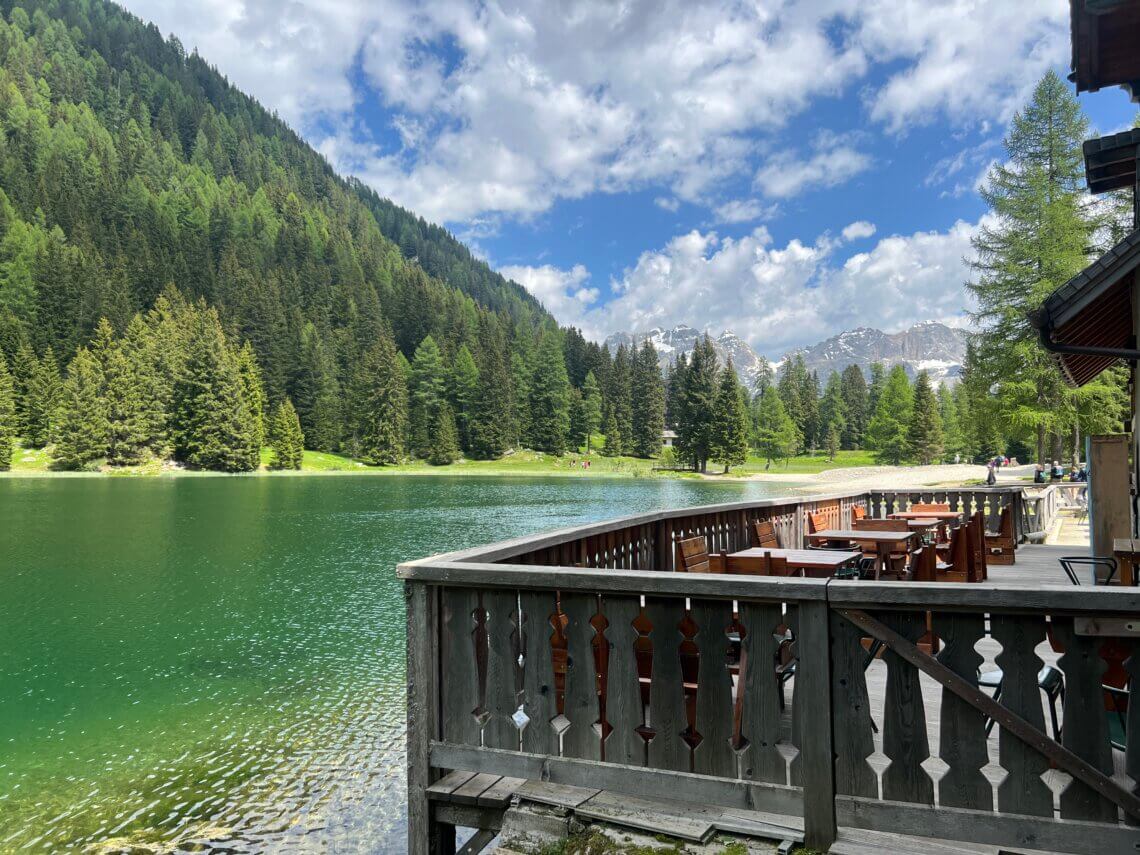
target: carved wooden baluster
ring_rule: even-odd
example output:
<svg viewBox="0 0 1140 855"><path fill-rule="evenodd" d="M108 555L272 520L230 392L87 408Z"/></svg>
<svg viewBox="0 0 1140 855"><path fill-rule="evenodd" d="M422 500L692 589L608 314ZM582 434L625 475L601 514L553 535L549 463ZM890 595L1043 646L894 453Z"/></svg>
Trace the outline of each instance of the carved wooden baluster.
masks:
<svg viewBox="0 0 1140 855"><path fill-rule="evenodd" d="M1104 638L1076 635L1071 617L1054 617L1052 622L1053 635L1065 650L1057 662L1065 676L1065 699L1063 715L1062 741L1065 747L1108 776L1114 773L1102 685L1107 665L1098 652ZM1060 813L1063 818L1116 822L1118 810L1115 804L1099 795L1088 785L1073 778L1062 792L1060 798Z"/></svg>
<svg viewBox="0 0 1140 855"><path fill-rule="evenodd" d="M1044 619L1036 616L992 615L991 623L993 637L1003 647L995 661L1004 674L1000 703L1043 732L1045 728L1038 674L1043 662L1033 650L1045 637ZM1045 816L1053 816L1053 793L1040 777L1049 767L1049 760L1001 727L999 738L999 763L1009 773L998 787L998 807L1001 812Z"/></svg>
<svg viewBox="0 0 1140 855"><path fill-rule="evenodd" d="M523 696L524 710L528 720L522 735L522 750L531 753L557 755L559 747L558 733L553 723L557 715L557 705L552 643L554 635L551 617L555 610L555 597L553 591L528 591L521 594L524 635Z"/></svg>
<svg viewBox="0 0 1140 855"><path fill-rule="evenodd" d="M924 706L918 670L888 648L884 655L887 672L884 707L883 752L891 761L883 776L883 799L911 802L933 805L934 791L932 779L921 764L930 756ZM916 643L926 632L926 622L924 613L886 612L879 619L912 643Z"/></svg>
<svg viewBox="0 0 1140 855"><path fill-rule="evenodd" d="M862 632L841 616L833 612L830 616L832 685L833 747L835 754L835 784L837 794L873 797L878 797L878 785L875 773L867 759L874 751L870 709L864 669L867 652L861 644Z"/></svg>
<svg viewBox="0 0 1140 855"><path fill-rule="evenodd" d="M601 760L601 740L596 726L599 716L597 680L593 646L595 631L590 621L598 609L596 595L579 593L569 594L564 592L561 599L562 611L566 615L567 661L564 713L570 724L563 735L563 756L595 760Z"/></svg>
<svg viewBox="0 0 1140 855"><path fill-rule="evenodd" d="M984 714L945 687L941 695L939 755L949 768L939 782L938 790L939 802L942 806L989 810L993 809L993 788L981 771L989 760ZM976 686L979 667L984 660L974 647L984 634L984 620L981 614L935 613L933 623L934 632L944 643L937 659L946 667Z"/></svg>
<svg viewBox="0 0 1140 855"><path fill-rule="evenodd" d="M682 735L687 726L679 648L683 637L679 626L684 616L684 600L677 598L647 598L646 611L653 628L650 633L652 648L649 725L654 732L648 747L649 767L690 772L690 749Z"/></svg>
<svg viewBox="0 0 1140 855"><path fill-rule="evenodd" d="M607 762L641 766L645 765L645 741L639 733L644 717L639 685L635 645L638 635L634 623L641 611L639 597L616 596L603 598L603 610L607 620L606 641L609 647L609 660L607 676L607 700L606 715L611 731L605 741L605 757Z"/></svg>
<svg viewBox="0 0 1140 855"><path fill-rule="evenodd" d="M487 720L483 730L483 744L488 747L519 750L519 730L513 719L519 705L516 685L518 650L516 631L517 611L517 594L513 591L484 591L483 602L487 623L488 657L485 699Z"/></svg>
<svg viewBox="0 0 1140 855"><path fill-rule="evenodd" d="M691 610L692 616L698 627L695 641L699 649L698 684L696 702L696 728L703 738L693 751L694 772L729 777L736 777L736 760L732 745L733 723L732 678L727 666L728 641L725 632L732 619L732 603L725 600L693 600Z"/></svg>
<svg viewBox="0 0 1140 855"><path fill-rule="evenodd" d="M784 758L777 746L780 736L779 688L774 669L779 642L774 633L782 618L780 605L742 602L740 606L740 621L746 629L741 642L741 669L736 702L741 722L741 764L743 777L754 780L784 784L788 777Z"/></svg>
<svg viewBox="0 0 1140 855"><path fill-rule="evenodd" d="M442 593L444 627L441 642L441 659L443 670L441 681L442 730L444 741L476 746L481 744L480 693L475 642L477 628L476 613L479 606L477 590L468 588L445 588Z"/></svg>

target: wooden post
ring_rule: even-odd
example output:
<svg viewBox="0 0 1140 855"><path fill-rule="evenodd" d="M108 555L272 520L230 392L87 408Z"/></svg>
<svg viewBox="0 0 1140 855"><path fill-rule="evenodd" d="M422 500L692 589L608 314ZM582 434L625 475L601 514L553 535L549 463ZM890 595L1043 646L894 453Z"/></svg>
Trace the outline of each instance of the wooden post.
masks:
<svg viewBox="0 0 1140 855"><path fill-rule="evenodd" d="M836 839L835 784L830 691L831 687L829 609L826 602L804 601L799 606L797 651L798 655L796 697L810 700L797 710L801 721L800 754L799 758L803 789L805 845L825 852Z"/></svg>
<svg viewBox="0 0 1140 855"><path fill-rule="evenodd" d="M1129 538L1132 532L1129 461L1128 449L1129 437L1125 435L1091 436L1086 439L1086 453L1089 476L1089 508L1091 555L1112 556L1114 538Z"/></svg>
<svg viewBox="0 0 1140 855"><path fill-rule="evenodd" d="M430 761L430 742L439 736L438 675L438 590L436 586L415 582L405 582L407 622L407 748L408 852L412 855L447 855L455 851L454 827L440 825L434 821L426 790L434 781Z"/></svg>

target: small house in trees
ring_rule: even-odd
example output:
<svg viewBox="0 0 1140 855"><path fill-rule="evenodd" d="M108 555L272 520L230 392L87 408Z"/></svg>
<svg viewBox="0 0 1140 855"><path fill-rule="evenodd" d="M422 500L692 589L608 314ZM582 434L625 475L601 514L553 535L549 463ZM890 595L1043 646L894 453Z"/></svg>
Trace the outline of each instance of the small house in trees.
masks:
<svg viewBox="0 0 1140 855"><path fill-rule="evenodd" d="M673 448L677 437L677 432L667 429L662 431L662 448Z"/></svg>
<svg viewBox="0 0 1140 855"><path fill-rule="evenodd" d="M1088 188L1093 195L1129 187L1133 190L1133 230L1084 270L1051 294L1031 316L1043 346L1055 356L1065 380L1075 388L1088 383L1109 367L1123 361L1132 367L1132 411L1130 423L1121 427L1132 434L1132 466L1130 475L1128 440L1123 437L1089 438L1091 540L1093 554L1112 555L1112 539L1137 535L1136 485L1140 479L1140 414L1140 379L1138 373L1140 326L1140 128L1109 136L1088 140L1083 147ZM1140 0L1071 0L1072 70L1070 77L1079 93L1119 85L1136 101L1140 94Z"/></svg>

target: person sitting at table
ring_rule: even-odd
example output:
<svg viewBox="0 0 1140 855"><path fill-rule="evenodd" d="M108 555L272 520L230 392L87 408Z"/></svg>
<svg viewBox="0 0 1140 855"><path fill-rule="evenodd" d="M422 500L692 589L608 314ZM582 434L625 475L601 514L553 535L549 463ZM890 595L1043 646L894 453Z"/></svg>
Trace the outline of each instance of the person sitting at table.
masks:
<svg viewBox="0 0 1140 855"><path fill-rule="evenodd" d="M1058 461L1054 460L1052 463L1051 476L1051 480L1058 481L1062 479L1064 472Z"/></svg>
<svg viewBox="0 0 1140 855"><path fill-rule="evenodd" d="M1044 465L1039 463L1035 466L1033 482L1037 484L1043 484L1047 482Z"/></svg>

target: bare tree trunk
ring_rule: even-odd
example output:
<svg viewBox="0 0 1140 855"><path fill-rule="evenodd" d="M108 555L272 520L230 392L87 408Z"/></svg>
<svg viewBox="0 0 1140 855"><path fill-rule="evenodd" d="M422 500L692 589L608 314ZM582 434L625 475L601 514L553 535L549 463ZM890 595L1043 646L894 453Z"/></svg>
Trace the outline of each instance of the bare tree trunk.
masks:
<svg viewBox="0 0 1140 855"><path fill-rule="evenodd" d="M1052 460L1059 461L1063 459L1063 446L1061 433L1059 432L1054 433L1052 438L1053 440L1052 445L1053 449Z"/></svg>
<svg viewBox="0 0 1140 855"><path fill-rule="evenodd" d="M1045 431L1043 425L1038 425L1037 430L1037 462L1043 465L1045 464Z"/></svg>
<svg viewBox="0 0 1140 855"><path fill-rule="evenodd" d="M1079 468L1080 462L1080 455L1081 437L1079 424L1074 422L1072 430L1072 464L1073 468Z"/></svg>

